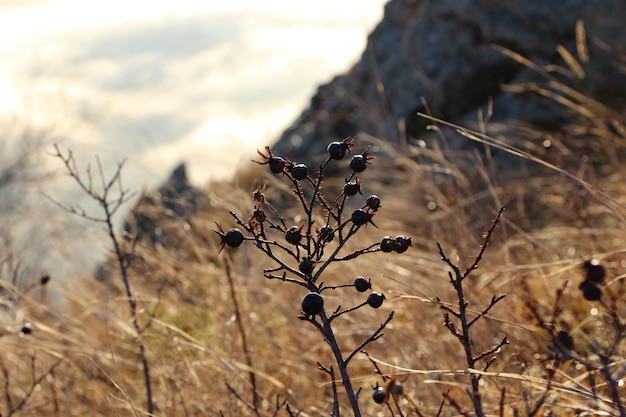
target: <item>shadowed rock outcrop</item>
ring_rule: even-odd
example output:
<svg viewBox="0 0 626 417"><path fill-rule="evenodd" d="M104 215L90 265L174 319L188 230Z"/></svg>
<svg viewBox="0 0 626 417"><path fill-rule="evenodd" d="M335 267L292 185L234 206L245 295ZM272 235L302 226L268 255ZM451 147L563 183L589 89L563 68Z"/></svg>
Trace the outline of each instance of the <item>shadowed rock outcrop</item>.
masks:
<svg viewBox="0 0 626 417"><path fill-rule="evenodd" d="M198 188L190 184L186 172L186 165L182 163L173 170L169 179L156 190L150 190L144 191L125 222L123 238L128 241L136 240L139 245L150 249L156 246L174 250L179 239L171 237L172 233L177 234L186 226L189 219L207 204L207 199L204 193ZM98 280L106 282L110 280L111 273L119 268L112 257L100 264L95 272L95 276Z"/></svg>
<svg viewBox="0 0 626 417"><path fill-rule="evenodd" d="M624 71L626 4L621 0L602 0L591 2L583 0L552 1L532 0L521 2L514 0L392 0L385 6L384 18L368 38L367 47L358 63L348 72L319 87L309 106L282 135L274 147L274 151L302 159L320 153L328 141L363 132L395 142L421 137L428 122L417 116L416 112L430 112L435 116L464 125L476 119L478 110L485 109L489 100L493 100L493 122L513 120L546 129L557 130L563 121L563 106L539 98L535 91L512 92L502 88L504 84L554 81L574 88L619 111L626 106L626 85ZM567 71L542 71L549 64L559 65ZM580 42L583 27L586 35L584 44L576 41L577 21ZM459 138L459 143L449 143L449 147L460 148L467 142ZM587 47L588 58L581 55L583 44ZM579 67L571 67L570 55ZM524 65L523 58L533 65Z"/></svg>

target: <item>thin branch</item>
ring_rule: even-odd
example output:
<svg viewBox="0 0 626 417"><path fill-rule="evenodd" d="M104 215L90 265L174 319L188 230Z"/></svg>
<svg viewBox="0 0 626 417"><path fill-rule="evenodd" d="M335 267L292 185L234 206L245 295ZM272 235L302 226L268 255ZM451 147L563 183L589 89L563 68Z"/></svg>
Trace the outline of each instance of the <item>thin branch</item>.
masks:
<svg viewBox="0 0 626 417"><path fill-rule="evenodd" d="M508 339L505 336L500 342L490 349L474 357L474 361L477 362L481 360L485 357L498 352L504 345L508 345L509 343ZM485 372L488 369L484 369Z"/></svg>
<svg viewBox="0 0 626 417"><path fill-rule="evenodd" d="M16 406L10 408L7 414L7 417L11 416L24 408L27 402L33 394L35 389L60 365L63 361L62 359L58 359L54 364L49 367L36 378L35 377L30 387ZM5 370L5 376L6 374L6 368Z"/></svg>
<svg viewBox="0 0 626 417"><path fill-rule="evenodd" d="M334 369L332 365L328 367L323 366L320 362L317 362L318 368L329 375L331 379L331 383L333 395L333 408L332 417L340 417L339 399L338 396L337 386L335 378Z"/></svg>
<svg viewBox="0 0 626 417"><path fill-rule="evenodd" d="M491 309L492 308L501 300L505 297L504 293L503 295L497 296L493 296L491 300L489 305L478 315L473 319L468 322L468 326L470 327L478 320L482 317L486 316Z"/></svg>
<svg viewBox="0 0 626 417"><path fill-rule="evenodd" d="M366 339L349 354L346 358L343 363L347 366L349 362L358 352L362 351L365 346L381 337L382 335L382 331L386 326L394 317L394 311L392 311L387 318L379 327L373 334Z"/></svg>
<svg viewBox="0 0 626 417"><path fill-rule="evenodd" d="M242 343L242 347L248 368L249 368L249 377L251 386L252 398L252 405L257 416L261 416L258 409L259 405L259 398L257 390L257 385L255 372L253 370L253 364L247 340L247 335L241 314L236 294L236 289L233 278L230 263L227 258L224 258L224 265L226 276L228 280L231 298L232 300L235 313L235 318Z"/></svg>

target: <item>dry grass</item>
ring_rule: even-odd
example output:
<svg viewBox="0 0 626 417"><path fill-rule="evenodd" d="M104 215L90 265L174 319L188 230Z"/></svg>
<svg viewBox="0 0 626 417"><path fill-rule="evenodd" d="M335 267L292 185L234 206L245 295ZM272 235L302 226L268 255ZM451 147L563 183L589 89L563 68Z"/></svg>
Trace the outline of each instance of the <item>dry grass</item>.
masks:
<svg viewBox="0 0 626 417"><path fill-rule="evenodd" d="M569 110L584 109L559 136L521 126L488 126L491 137L462 130L469 140L489 142L497 147L513 149L520 164L512 172L481 151L456 153L443 149L412 148L411 154L401 153L376 138L358 138L371 143L377 157L363 176L364 194L378 194L383 205L375 220L380 229L369 227L359 232L361 242L376 242L384 235L411 235L414 248L401 255L377 253L330 266L324 280L329 284L351 282L355 276L367 276L388 298L381 309L362 309L335 324L343 346L355 346L395 310L395 316L382 338L368 347L368 352L386 375L395 367L405 393L425 416L473 413L467 395L469 380L460 345L444 326L441 304L456 302L446 266L439 258L437 241L463 269L474 260L485 232L501 206L507 208L482 261L465 288L470 310L478 313L494 295L507 294L473 330L473 342L477 353L507 337L509 341L483 378L481 388L487 415L619 415L605 380L595 371L571 359L555 360L556 351L550 335L542 326L553 318L558 288L564 287L554 325L572 334L577 354L595 363L614 338L615 326L608 311L614 310L619 318L626 316L623 279L626 275L626 166L621 162L626 150L625 119L583 96L554 86L550 93L585 102L570 105ZM164 220L161 226L169 237L167 245L139 245L130 276L140 307L140 319L153 321L144 335L152 375L155 416L254 415L227 387L226 382L247 402L251 399L249 372L255 373L262 414L269 417L285 399L296 416L328 415L332 407L331 385L325 373L318 371L316 363L330 364L331 352L311 326L298 319L303 288L263 278L263 267L272 265L252 244L220 253L215 223L232 228L231 209L246 219L254 206L250 194L261 183L267 183L266 198L284 208L283 215L297 225L299 212L292 209L290 183L268 175L263 167L253 167L227 183L214 183L207 188L208 205L189 220ZM13 304L4 309L0 332L0 411L2 415L78 416L145 415L145 396L137 345L117 276L107 285L88 280L66 284L67 310L59 312L33 300L37 292L46 292L45 286L24 294L5 284L1 294ZM390 410L371 401L371 387L383 381L364 354L349 365L354 384L363 387L360 402L364 416L388 416ZM582 279L581 261L597 257L608 270L602 305L584 300L577 287ZM252 368L245 361L224 265L229 261L247 338ZM621 335L609 367L620 387L625 367ZM358 303L358 295L348 291L325 299L329 305ZM331 195L341 182L341 178L324 186ZM407 399L399 399L403 412L413 415ZM20 331L25 320L32 324L32 334ZM277 415L290 415L283 407Z"/></svg>

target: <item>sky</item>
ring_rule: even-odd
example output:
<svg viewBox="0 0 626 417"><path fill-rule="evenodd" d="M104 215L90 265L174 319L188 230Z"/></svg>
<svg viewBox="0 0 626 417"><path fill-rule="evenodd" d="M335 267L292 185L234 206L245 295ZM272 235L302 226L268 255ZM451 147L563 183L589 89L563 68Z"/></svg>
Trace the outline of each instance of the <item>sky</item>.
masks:
<svg viewBox="0 0 626 417"><path fill-rule="evenodd" d="M226 178L257 155L255 150L271 143L304 110L318 86L355 65L364 49L367 36L382 17L385 0L318 0L311 2L273 0L170 0L0 0L0 164L16 164L11 152L25 144L27 135L41 133L46 145L35 164L45 172L62 173L63 163L50 155L53 142L76 156L79 170L100 158L106 175L111 174L119 160L127 159L122 173L124 187L134 192L159 186L180 162L186 162L191 182L201 187L211 179ZM52 179L25 196L22 188L1 188L0 201L13 209L2 211L2 235L21 255L21 265L30 265L34 274L46 272L56 277L91 268L101 259L103 248L93 247L108 242L99 224L75 223L67 213L52 214L50 202L42 196L44 192L63 204L77 203L90 211L90 201L68 177L49 175ZM120 225L127 211L116 216Z"/></svg>
<svg viewBox="0 0 626 417"><path fill-rule="evenodd" d="M231 174L242 161L249 161L255 150L275 140L306 106L318 85L349 69L364 50L367 35L382 17L385 0L318 0L311 2L272 0L179 0L175 2L155 0L60 0L54 1L0 0L0 114L17 116L25 123L46 128L55 134L53 140L74 151L114 159L128 158L127 170L133 187L159 184L179 162L187 162L191 180L200 186L211 178L222 178Z"/></svg>

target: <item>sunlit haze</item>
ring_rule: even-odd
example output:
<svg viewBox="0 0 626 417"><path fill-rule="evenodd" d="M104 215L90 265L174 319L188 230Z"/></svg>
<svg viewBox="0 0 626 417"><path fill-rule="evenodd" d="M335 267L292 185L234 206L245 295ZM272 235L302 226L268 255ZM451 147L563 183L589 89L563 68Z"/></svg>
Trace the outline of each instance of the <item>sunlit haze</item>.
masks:
<svg viewBox="0 0 626 417"><path fill-rule="evenodd" d="M136 187L161 181L178 162L187 161L192 179L197 183L231 174L241 160L249 160L255 148L270 143L303 110L317 86L352 66L363 51L367 35L382 17L385 0L319 0L315 2L236 0L222 1L85 1L17 1L0 3L0 113L22 116L29 124L51 126L62 144L87 153L129 158L129 171Z"/></svg>

